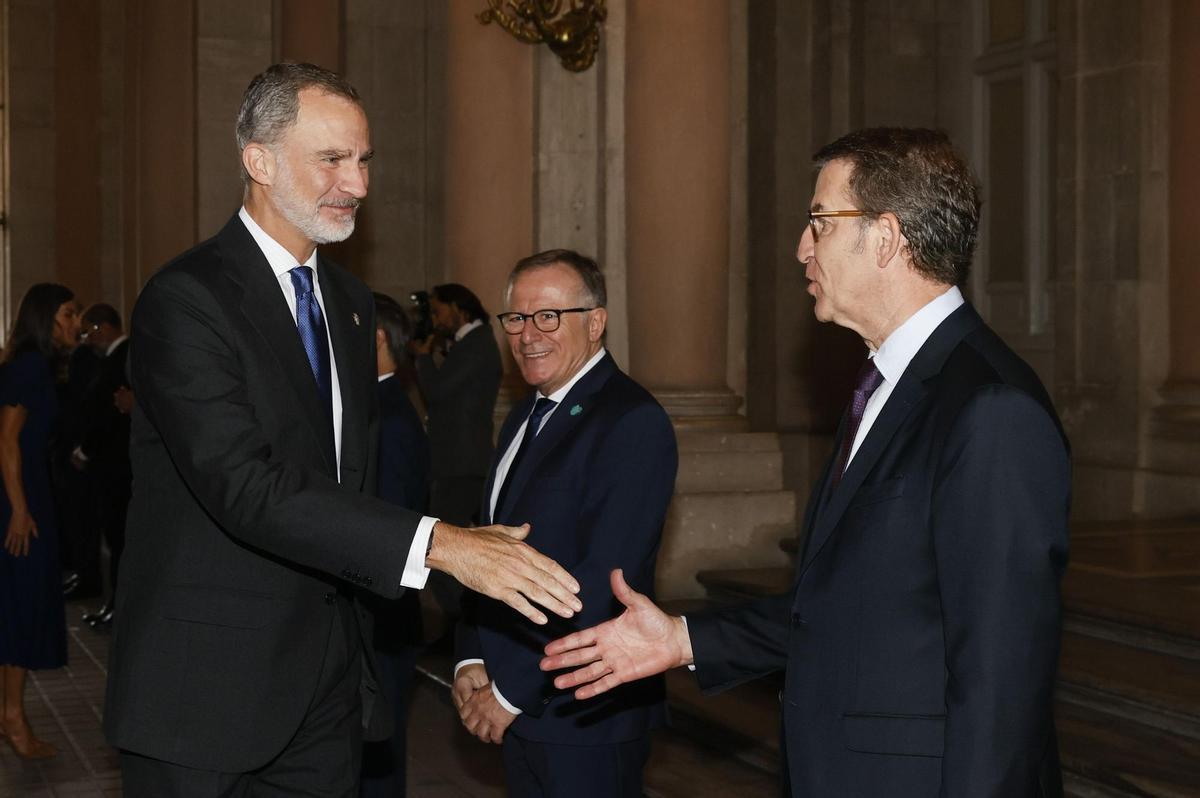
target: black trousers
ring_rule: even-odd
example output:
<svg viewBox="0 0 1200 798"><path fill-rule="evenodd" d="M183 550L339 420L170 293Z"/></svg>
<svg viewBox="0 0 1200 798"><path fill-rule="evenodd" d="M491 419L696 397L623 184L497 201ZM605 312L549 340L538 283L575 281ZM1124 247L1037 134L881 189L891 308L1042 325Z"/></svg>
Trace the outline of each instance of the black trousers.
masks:
<svg viewBox="0 0 1200 798"><path fill-rule="evenodd" d="M349 600L339 597L316 693L299 729L283 751L265 765L249 773L229 773L196 769L123 751L121 757L124 798L350 798L357 793L361 762L362 734L362 708L359 694L362 654L357 618Z"/></svg>
<svg viewBox="0 0 1200 798"><path fill-rule="evenodd" d="M578 746L551 744L523 740L510 732L503 737L502 749L508 798L643 798L642 773L650 751L650 735L632 741L598 746Z"/></svg>

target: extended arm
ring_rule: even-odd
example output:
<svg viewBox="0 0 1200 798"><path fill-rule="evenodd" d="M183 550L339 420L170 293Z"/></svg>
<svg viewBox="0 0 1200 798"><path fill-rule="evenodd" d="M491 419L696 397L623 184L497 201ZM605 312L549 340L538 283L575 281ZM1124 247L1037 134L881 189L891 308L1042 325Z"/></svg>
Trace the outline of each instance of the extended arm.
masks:
<svg viewBox="0 0 1200 798"><path fill-rule="evenodd" d="M20 432L27 418L27 411L22 405L2 405L0 409L0 474L3 478L4 487L12 511L4 542L5 550L14 556L28 556L31 537L37 537L38 531L27 505L22 476L22 459L19 444Z"/></svg>
<svg viewBox="0 0 1200 798"><path fill-rule="evenodd" d="M387 597L395 597L420 515L342 488L333 479L281 454L264 432L260 411L251 401L241 350L228 320L213 295L183 272L159 275L147 285L134 313L130 372L140 407L163 440L180 475L209 514L230 536L293 562L337 575L348 566L376 576L369 588ZM427 564L508 603L538 623L546 617L528 603L529 598L568 618L577 607L574 580L558 566L507 534L505 528L469 531L438 522Z"/></svg>

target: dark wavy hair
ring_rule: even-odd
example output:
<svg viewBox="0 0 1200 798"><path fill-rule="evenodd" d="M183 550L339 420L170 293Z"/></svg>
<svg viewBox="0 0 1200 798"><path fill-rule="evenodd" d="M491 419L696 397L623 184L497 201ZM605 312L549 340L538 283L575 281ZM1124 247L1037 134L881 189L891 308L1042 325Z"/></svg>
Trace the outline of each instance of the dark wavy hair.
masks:
<svg viewBox="0 0 1200 798"><path fill-rule="evenodd" d="M0 360L7 363L23 352L30 351L38 352L49 359L56 355L56 348L53 338L56 314L62 305L75 299L73 292L65 286L54 283L37 283L28 289L20 303L14 323Z"/></svg>
<svg viewBox="0 0 1200 798"><path fill-rule="evenodd" d="M834 160L844 160L852 165L849 181L850 199L872 219L890 211L897 216L915 269L941 284L960 285L966 282L977 239L980 208L979 187L968 166L942 131L917 128L896 128L878 127L852 132L823 147L814 154L813 160L818 170Z"/></svg>
<svg viewBox="0 0 1200 798"><path fill-rule="evenodd" d="M431 297L444 304L457 306L459 310L467 314L469 323L481 319L486 321L489 317L480 300L471 290L460 284L453 283L434 286L431 292Z"/></svg>

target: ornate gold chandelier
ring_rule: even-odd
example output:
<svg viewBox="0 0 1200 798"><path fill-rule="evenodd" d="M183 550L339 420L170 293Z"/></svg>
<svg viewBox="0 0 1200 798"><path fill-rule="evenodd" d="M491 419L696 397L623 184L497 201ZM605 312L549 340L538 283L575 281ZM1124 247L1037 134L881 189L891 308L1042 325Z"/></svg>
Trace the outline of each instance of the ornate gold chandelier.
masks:
<svg viewBox="0 0 1200 798"><path fill-rule="evenodd" d="M530 44L545 43L559 58L564 67L570 71L583 72L593 64L600 44L600 27L606 16L604 0L570 0L567 10L563 12L564 0L487 0L489 8L479 13L476 18L485 25L494 21L520 41Z"/></svg>

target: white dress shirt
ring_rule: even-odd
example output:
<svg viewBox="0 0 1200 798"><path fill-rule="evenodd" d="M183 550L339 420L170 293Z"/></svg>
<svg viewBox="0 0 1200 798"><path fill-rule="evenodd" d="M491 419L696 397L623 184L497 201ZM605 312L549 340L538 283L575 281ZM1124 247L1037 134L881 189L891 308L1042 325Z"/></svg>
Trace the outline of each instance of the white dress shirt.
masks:
<svg viewBox="0 0 1200 798"><path fill-rule="evenodd" d="M483 319L476 319L463 325L455 332L454 338L455 342L459 342L468 334L475 329L483 325Z"/></svg>
<svg viewBox="0 0 1200 798"><path fill-rule="evenodd" d="M317 257L315 249L305 263L299 264L293 256L259 226L243 206L238 215L272 268L291 313L294 322L297 318L297 299L290 272L299 265L307 266L313 270L314 292L323 317L327 319L321 288L321 275L317 267ZM424 588L430 569L425 566L425 559L432 530L438 519L424 516L419 524L408 554L401 584L406 587L416 589ZM337 364L329 334L329 322L325 322L331 374L333 424L337 477L340 483L340 470L343 410Z"/></svg>
<svg viewBox="0 0 1200 798"><path fill-rule="evenodd" d="M497 466L491 494L489 498L489 516L494 517L496 501L501 487L523 439L528 421L528 417L517 429L511 442ZM544 396L539 390L534 398L546 398L556 403L541 419L538 433L548 420L557 410L569 392L579 380L599 363L606 353L606 349L602 347L568 382L548 396ZM521 714L522 710L508 702L493 681L492 690L498 702L509 712L515 715ZM454 670L455 677L460 669L469 664L485 664L484 659L473 658L463 660L457 663Z"/></svg>
<svg viewBox="0 0 1200 798"><path fill-rule="evenodd" d="M847 461L846 468L852 460L910 362L938 326L965 301L959 288L954 286L924 306L905 321L883 341L878 350L869 354L884 379L868 400Z"/></svg>

